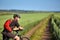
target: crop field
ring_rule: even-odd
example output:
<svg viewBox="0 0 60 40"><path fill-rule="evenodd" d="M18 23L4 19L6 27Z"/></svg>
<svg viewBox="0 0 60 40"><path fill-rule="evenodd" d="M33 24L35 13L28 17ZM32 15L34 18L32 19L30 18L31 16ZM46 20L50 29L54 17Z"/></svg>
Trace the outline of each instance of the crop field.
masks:
<svg viewBox="0 0 60 40"><path fill-rule="evenodd" d="M55 13L54 16L52 15L53 13L31 13L31 14L29 13L29 14L19 14L21 17L19 21L19 24L25 29L23 31L19 32L20 35L24 35L30 38L30 40L44 40L44 39L47 40L48 39L49 40L49 39L52 39L52 33L54 35L54 38L56 38L56 40L59 40L60 39L60 36L59 35L60 35L60 31L59 28L57 26L58 23L57 23L54 21L55 19L58 20L60 22L59 20L60 20L60 16L59 16L60 14L57 14ZM0 40L2 40L2 34L1 33L3 29L4 22L8 19L12 18L13 19L13 14L10 15L7 15L7 14L6 15L0 15ZM52 23L54 26L52 26ZM57 17L59 18L57 19ZM54 31L52 29L54 29ZM48 34L48 35L45 35ZM50 38L48 39L48 38ZM60 25L60 24L59 25ZM50 26L51 25L51 26ZM59 26L60 27L60 26ZM55 32L56 32L56 33ZM47 36L47 37L46 37Z"/></svg>
<svg viewBox="0 0 60 40"><path fill-rule="evenodd" d="M52 31L54 38L57 38L54 40L60 40L60 15L59 17L60 14L55 14L53 18L52 19L52 25L53 23L52 30L54 31Z"/></svg>
<svg viewBox="0 0 60 40"><path fill-rule="evenodd" d="M19 21L20 25L24 27L26 30L27 31L31 29L32 29L32 26L33 28L36 23L37 25L37 21L38 22L42 19L48 16L50 14L20 14L21 18ZM12 18L14 16L12 15L1 15L0 18L0 33L3 29L3 25L6 20ZM2 38L2 35L0 34L1 35L0 38ZM25 30L24 31L25 33Z"/></svg>

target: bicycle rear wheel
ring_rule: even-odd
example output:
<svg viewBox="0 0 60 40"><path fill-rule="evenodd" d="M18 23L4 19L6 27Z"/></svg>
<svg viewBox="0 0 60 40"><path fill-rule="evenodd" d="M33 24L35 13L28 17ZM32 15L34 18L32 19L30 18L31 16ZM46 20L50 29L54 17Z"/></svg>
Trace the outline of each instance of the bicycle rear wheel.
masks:
<svg viewBox="0 0 60 40"><path fill-rule="evenodd" d="M27 37L22 37L22 40L31 40Z"/></svg>

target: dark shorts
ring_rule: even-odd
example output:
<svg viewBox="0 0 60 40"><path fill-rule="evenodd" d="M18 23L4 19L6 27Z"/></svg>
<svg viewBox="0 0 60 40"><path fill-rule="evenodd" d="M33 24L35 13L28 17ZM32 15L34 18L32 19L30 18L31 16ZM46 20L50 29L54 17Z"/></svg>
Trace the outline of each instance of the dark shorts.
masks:
<svg viewBox="0 0 60 40"><path fill-rule="evenodd" d="M2 37L6 36L5 37L13 38L17 35L15 35L9 32L4 32L1 34L5 35Z"/></svg>

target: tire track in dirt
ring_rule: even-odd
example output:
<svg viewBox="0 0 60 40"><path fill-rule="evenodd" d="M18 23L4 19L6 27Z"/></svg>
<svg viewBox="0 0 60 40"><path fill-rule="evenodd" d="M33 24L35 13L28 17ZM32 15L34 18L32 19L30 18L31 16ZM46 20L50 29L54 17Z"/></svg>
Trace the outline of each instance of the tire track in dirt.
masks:
<svg viewBox="0 0 60 40"><path fill-rule="evenodd" d="M52 33L50 31L50 27L49 24L46 28L44 35L42 36L42 40L52 40Z"/></svg>
<svg viewBox="0 0 60 40"><path fill-rule="evenodd" d="M51 31L51 19L52 21L51 17L46 28L44 32L44 35L42 36L42 40L53 40L52 37L53 39Z"/></svg>
<svg viewBox="0 0 60 40"><path fill-rule="evenodd" d="M50 18L49 16L47 17L46 18L41 20L41 22L37 25L24 35L24 36L29 38L34 34L36 30L38 30L39 27L40 29L41 25L45 24L43 22L47 21L47 23Z"/></svg>

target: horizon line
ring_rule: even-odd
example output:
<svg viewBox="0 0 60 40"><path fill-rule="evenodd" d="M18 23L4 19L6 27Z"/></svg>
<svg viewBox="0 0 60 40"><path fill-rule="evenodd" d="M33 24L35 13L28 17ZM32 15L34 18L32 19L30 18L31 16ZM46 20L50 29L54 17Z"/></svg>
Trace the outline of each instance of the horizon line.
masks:
<svg viewBox="0 0 60 40"><path fill-rule="evenodd" d="M17 10L28 11L60 11L60 10L40 10L36 9L38 10L30 9L0 9L1 10Z"/></svg>

